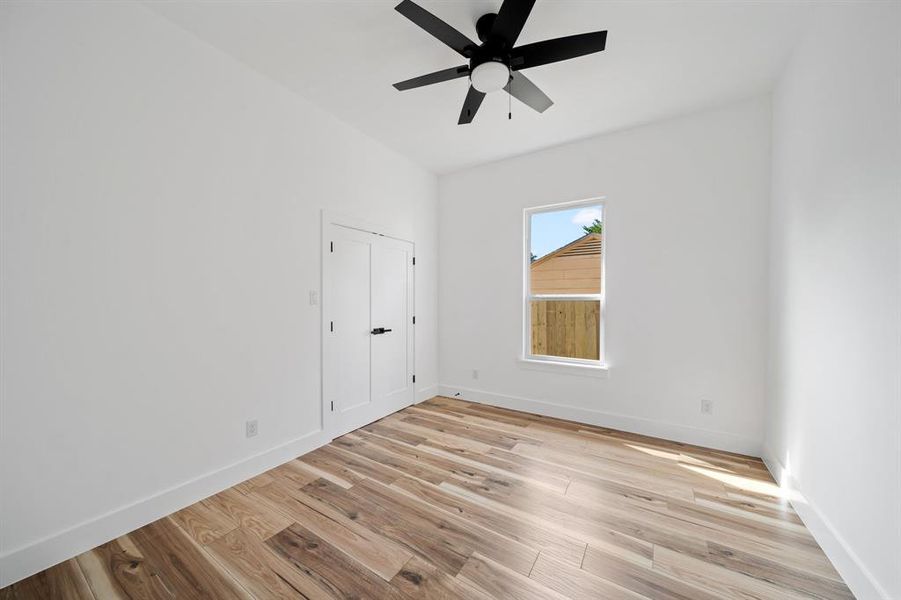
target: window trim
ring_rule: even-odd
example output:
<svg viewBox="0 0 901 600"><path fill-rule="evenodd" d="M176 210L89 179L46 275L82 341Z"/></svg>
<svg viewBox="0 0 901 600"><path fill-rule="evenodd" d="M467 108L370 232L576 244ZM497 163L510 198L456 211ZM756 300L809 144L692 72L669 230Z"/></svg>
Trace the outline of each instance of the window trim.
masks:
<svg viewBox="0 0 901 600"><path fill-rule="evenodd" d="M607 248L605 231L601 255L601 294L531 294L531 217L536 214L566 210L587 206L600 206L605 227L608 220L606 197L602 196L587 199L528 208L523 209L523 260L522 317L522 350L517 362L522 368L574 373L582 372L586 374L593 371L605 377L607 370L605 337L606 315L606 266ZM533 300L585 300L600 301L599 347L599 360L582 359L547 355L536 355L531 353L531 302Z"/></svg>

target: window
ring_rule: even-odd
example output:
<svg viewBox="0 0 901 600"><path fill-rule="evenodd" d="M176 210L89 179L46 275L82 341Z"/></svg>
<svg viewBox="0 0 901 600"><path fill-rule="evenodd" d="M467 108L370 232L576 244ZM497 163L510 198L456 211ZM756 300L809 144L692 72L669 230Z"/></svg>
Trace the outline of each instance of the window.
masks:
<svg viewBox="0 0 901 600"><path fill-rule="evenodd" d="M587 366L602 366L604 358L602 341L604 305L604 206L599 200L525 210L525 219L524 358L528 361L561 362Z"/></svg>

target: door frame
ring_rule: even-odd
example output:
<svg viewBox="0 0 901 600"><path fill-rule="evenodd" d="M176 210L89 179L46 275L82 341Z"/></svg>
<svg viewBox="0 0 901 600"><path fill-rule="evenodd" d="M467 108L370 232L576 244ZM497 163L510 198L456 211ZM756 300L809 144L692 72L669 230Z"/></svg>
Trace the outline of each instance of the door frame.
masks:
<svg viewBox="0 0 901 600"><path fill-rule="evenodd" d="M416 247L415 242L399 235L391 228L349 215L323 209L321 213L320 296L320 399L321 411L320 426L323 433L330 439L334 439L339 426L337 415L332 409L330 399L329 376L333 367L332 362L333 350L331 346L329 310L330 304L329 292L332 274L328 259L331 250L330 229L333 225L409 243L413 250L413 264L408 265L409 283L407 294L407 301L409 308L409 316L415 316L415 261ZM412 377L415 373L415 322L408 323L407 334L408 364L408 375ZM416 392L415 380L411 384L410 404L415 404Z"/></svg>

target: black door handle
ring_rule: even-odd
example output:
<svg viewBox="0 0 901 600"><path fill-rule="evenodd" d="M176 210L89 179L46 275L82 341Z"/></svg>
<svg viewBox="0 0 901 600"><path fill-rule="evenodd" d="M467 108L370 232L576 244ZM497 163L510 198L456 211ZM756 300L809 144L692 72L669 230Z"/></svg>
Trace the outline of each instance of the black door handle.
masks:
<svg viewBox="0 0 901 600"><path fill-rule="evenodd" d="M376 328L372 329L371 334L374 335L378 335L393 331L391 330L393 329L387 329L383 327L378 327L380 328Z"/></svg>

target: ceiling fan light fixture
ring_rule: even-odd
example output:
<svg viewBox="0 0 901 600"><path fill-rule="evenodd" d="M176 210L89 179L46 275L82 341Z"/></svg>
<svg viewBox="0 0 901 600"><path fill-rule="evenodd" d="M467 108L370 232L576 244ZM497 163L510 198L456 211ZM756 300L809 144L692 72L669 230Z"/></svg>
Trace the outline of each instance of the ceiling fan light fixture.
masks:
<svg viewBox="0 0 901 600"><path fill-rule="evenodd" d="M502 89L508 84L510 77L510 70L508 66L501 62L497 61L488 61L480 64L475 67L470 74L471 84L478 92L487 93L498 91Z"/></svg>

